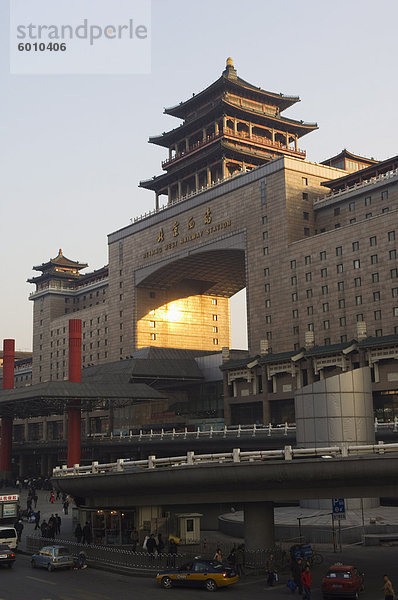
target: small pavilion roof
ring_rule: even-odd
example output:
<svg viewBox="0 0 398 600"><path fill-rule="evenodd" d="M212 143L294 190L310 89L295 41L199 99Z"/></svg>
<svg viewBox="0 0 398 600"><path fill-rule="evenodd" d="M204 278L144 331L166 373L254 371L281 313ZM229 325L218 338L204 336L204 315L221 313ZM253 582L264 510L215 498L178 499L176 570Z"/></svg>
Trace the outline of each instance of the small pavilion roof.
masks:
<svg viewBox="0 0 398 600"><path fill-rule="evenodd" d="M349 159L367 164L370 166L376 164L380 162L372 158L363 157L363 156L356 155L352 153L346 149L343 149L340 153L325 160L319 163L325 165L330 165L334 163L340 159Z"/></svg>
<svg viewBox="0 0 398 600"><path fill-rule="evenodd" d="M67 258L63 254L62 249L59 249L58 255L54 258L50 259L47 263L42 263L41 265L33 267L33 270L40 271L45 271L50 269L55 266L80 270L87 267L89 265L86 263L81 263L78 261L73 261Z"/></svg>
<svg viewBox="0 0 398 600"><path fill-rule="evenodd" d="M340 189L348 187L356 183L360 183L361 182L383 174L398 168L398 155L376 163L370 166L348 174L341 177L340 178L322 182L322 185L331 189Z"/></svg>

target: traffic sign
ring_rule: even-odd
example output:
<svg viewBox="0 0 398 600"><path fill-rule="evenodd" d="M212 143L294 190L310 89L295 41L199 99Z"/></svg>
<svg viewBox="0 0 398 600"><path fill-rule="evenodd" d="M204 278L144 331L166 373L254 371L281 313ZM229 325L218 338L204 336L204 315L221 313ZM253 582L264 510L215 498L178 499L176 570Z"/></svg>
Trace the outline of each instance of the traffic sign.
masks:
<svg viewBox="0 0 398 600"><path fill-rule="evenodd" d="M333 498L332 501L332 507L333 519L346 519L345 506L345 502L344 498Z"/></svg>

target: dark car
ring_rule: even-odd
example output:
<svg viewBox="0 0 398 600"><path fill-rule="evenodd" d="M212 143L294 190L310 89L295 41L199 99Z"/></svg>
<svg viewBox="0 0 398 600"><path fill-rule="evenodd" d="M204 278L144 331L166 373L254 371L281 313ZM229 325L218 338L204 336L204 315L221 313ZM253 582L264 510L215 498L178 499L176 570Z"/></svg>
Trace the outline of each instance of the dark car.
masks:
<svg viewBox="0 0 398 600"><path fill-rule="evenodd" d="M14 550L10 549L8 545L6 544L0 544L0 564L4 564L8 566L8 568L12 568L16 558L14 551Z"/></svg>
<svg viewBox="0 0 398 600"><path fill-rule="evenodd" d="M331 566L322 580L322 584L321 588L322 592L322 596L324 600L336 598L353 598L357 600L359 598L359 594L364 588L364 575L357 567L350 565L345 565L338 563Z"/></svg>
<svg viewBox="0 0 398 600"><path fill-rule="evenodd" d="M177 569L171 569L159 572L156 578L159 585L166 589L176 586L195 587L203 587L209 591L215 591L220 587L225 587L235 583L239 580L238 575L231 568L227 567L215 560L208 560L197 558Z"/></svg>

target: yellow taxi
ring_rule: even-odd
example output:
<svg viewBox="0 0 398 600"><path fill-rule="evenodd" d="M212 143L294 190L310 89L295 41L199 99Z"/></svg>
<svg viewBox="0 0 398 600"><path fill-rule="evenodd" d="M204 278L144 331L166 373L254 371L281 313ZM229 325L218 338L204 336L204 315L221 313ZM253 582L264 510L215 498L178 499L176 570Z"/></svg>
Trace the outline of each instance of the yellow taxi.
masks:
<svg viewBox="0 0 398 600"><path fill-rule="evenodd" d="M238 582L239 578L233 569L227 567L215 560L206 560L198 557L178 568L172 568L158 573L156 578L159 585L167 590L174 586L197 587L203 587L209 591L215 591L220 587L225 587Z"/></svg>

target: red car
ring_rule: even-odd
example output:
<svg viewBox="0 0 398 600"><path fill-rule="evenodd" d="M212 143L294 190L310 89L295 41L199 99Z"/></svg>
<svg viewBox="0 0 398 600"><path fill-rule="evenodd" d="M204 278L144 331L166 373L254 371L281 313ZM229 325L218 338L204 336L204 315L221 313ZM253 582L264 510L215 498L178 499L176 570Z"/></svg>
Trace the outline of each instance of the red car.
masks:
<svg viewBox="0 0 398 600"><path fill-rule="evenodd" d="M321 588L322 592L322 596L324 600L336 598L352 598L358 600L359 594L364 588L364 574L358 570L355 566L338 563L331 566L322 580L322 584Z"/></svg>

